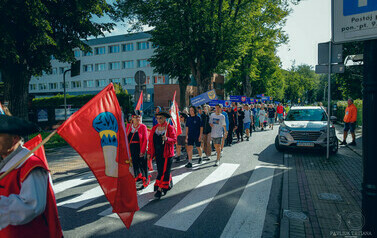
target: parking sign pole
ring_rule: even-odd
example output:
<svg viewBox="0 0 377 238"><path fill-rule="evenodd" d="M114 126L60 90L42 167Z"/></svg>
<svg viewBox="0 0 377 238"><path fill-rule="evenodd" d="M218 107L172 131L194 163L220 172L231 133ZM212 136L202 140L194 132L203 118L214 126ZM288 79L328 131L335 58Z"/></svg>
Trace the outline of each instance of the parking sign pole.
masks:
<svg viewBox="0 0 377 238"><path fill-rule="evenodd" d="M326 154L326 158L329 159L330 145L330 128L331 104L331 68L332 50L332 40L330 40L329 45L329 53L328 72L328 104L327 108L328 112L327 125L327 145Z"/></svg>

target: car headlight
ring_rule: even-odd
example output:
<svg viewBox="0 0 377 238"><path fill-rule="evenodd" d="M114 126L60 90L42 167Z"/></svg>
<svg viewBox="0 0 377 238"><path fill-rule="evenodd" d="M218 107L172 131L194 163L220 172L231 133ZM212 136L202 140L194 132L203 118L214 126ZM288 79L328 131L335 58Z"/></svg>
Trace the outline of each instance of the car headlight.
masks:
<svg viewBox="0 0 377 238"><path fill-rule="evenodd" d="M289 133L291 131L286 127L280 127L281 132Z"/></svg>

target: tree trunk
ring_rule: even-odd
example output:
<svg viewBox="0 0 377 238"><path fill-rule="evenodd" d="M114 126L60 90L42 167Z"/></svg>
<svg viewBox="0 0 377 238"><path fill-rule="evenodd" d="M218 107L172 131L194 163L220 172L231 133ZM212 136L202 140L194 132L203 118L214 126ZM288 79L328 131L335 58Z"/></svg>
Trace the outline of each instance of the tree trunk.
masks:
<svg viewBox="0 0 377 238"><path fill-rule="evenodd" d="M191 77L187 76L182 80L177 80L179 81L180 95L180 100L179 107L182 111L185 106L186 108L186 91L188 83Z"/></svg>
<svg viewBox="0 0 377 238"><path fill-rule="evenodd" d="M2 72L4 83L4 101L9 102L8 107L12 115L20 117L28 120L28 86L31 76L23 65L13 65L2 70Z"/></svg>

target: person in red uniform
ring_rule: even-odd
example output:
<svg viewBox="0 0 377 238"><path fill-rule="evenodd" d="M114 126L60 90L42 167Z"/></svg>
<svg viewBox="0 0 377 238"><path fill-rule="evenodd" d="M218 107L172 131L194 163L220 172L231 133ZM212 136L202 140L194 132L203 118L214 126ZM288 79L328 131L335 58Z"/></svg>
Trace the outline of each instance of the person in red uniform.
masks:
<svg viewBox="0 0 377 238"><path fill-rule="evenodd" d="M58 215L55 197L52 187L46 161L32 154L26 160L0 180L0 237L13 237L17 238L30 237L63 237ZM4 174L8 170L25 156L30 151L23 146L22 137L38 131L38 127L32 123L17 117L5 115L0 115L0 175Z"/></svg>
<svg viewBox="0 0 377 238"><path fill-rule="evenodd" d="M156 162L157 166L157 170L158 174L154 185L154 189L156 192L154 196L159 199L163 195L164 195L173 187L173 183L171 174L171 170L172 160L174 156L174 145L177 141L177 137L175 128L169 123L166 122L166 119L171 117L169 113L162 111L156 113L156 117L158 124L153 127L150 134L149 138L148 151L148 159L152 159L155 157Z"/></svg>
<svg viewBox="0 0 377 238"><path fill-rule="evenodd" d="M138 190L142 189L148 186L150 181L150 176L148 176L148 166L146 156L147 140L148 142L147 127L141 121L141 112L138 110L134 110L132 117L132 123L127 124L126 130L129 144L134 171L136 183L136 186Z"/></svg>

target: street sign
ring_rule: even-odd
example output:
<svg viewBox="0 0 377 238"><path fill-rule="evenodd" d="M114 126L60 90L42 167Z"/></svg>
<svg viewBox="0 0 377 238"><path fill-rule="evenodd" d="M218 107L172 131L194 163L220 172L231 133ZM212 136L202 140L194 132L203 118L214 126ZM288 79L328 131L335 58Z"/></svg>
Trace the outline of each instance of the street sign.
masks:
<svg viewBox="0 0 377 238"><path fill-rule="evenodd" d="M331 66L331 73L344 73L345 69L345 66L342 64L336 64ZM318 74L328 74L328 65L316 65L315 69L315 73Z"/></svg>
<svg viewBox="0 0 377 238"><path fill-rule="evenodd" d="M377 39L377 0L332 0L332 38L334 43L343 43L347 42L368 40L373 39Z"/></svg>
<svg viewBox="0 0 377 238"><path fill-rule="evenodd" d="M138 86L139 85L144 85L146 82L146 76L145 72L141 71L137 71L135 75L135 80Z"/></svg>
<svg viewBox="0 0 377 238"><path fill-rule="evenodd" d="M328 65L329 63L329 42L325 42L327 43L319 43L318 46L318 64L321 65ZM331 63L342 63L343 61L343 48L342 44L332 44Z"/></svg>
<svg viewBox="0 0 377 238"><path fill-rule="evenodd" d="M71 77L74 77L80 75L81 62L82 61L79 60L75 61L75 62L71 64Z"/></svg>

